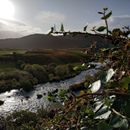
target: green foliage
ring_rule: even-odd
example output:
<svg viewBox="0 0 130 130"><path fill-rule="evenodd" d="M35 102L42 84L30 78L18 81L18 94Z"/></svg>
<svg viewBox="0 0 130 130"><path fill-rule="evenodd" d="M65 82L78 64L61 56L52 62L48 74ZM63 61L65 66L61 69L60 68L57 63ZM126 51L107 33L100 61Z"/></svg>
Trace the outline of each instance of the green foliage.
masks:
<svg viewBox="0 0 130 130"><path fill-rule="evenodd" d="M2 72L0 74L0 92L8 91L14 89L18 89L22 88L26 91L29 91L33 89L33 86L39 83L44 83L50 81L59 81L59 80L74 76L82 70L78 71L78 72L73 70L73 66L75 66L70 64L64 65L58 65L54 63L52 63L47 66L48 65L31 64L26 64L21 61L18 61L18 65L16 66L21 70L15 69L17 70L13 70Z"/></svg>
<svg viewBox="0 0 130 130"><path fill-rule="evenodd" d="M27 64L26 66L25 64L24 70L28 72L33 75L37 80L38 78L38 82L41 83L49 81L48 80L48 75L46 70L43 66L36 64L31 65Z"/></svg>
<svg viewBox="0 0 130 130"><path fill-rule="evenodd" d="M122 29L116 28L112 30L112 36L117 38L121 36L123 33L121 30Z"/></svg>
<svg viewBox="0 0 130 130"><path fill-rule="evenodd" d="M109 13L102 17L100 18L104 20L105 20L109 18L112 14L112 11L109 12Z"/></svg>
<svg viewBox="0 0 130 130"><path fill-rule="evenodd" d="M99 11L99 12L97 13L102 14L104 13Z"/></svg>
<svg viewBox="0 0 130 130"><path fill-rule="evenodd" d="M87 68L86 65L78 65L74 67L73 66L73 70L77 72L79 72L86 69Z"/></svg>
<svg viewBox="0 0 130 130"><path fill-rule="evenodd" d="M63 32L65 31L64 28L63 22L61 25L60 31Z"/></svg>
<svg viewBox="0 0 130 130"><path fill-rule="evenodd" d="M61 77L65 76L67 72L65 66L57 66L55 69L55 74L61 76Z"/></svg>
<svg viewBox="0 0 130 130"><path fill-rule="evenodd" d="M26 80L22 80L21 82L20 80L20 85L21 87L19 88L23 88L23 90L27 92L31 91L34 87L32 83L30 82L32 81Z"/></svg>
<svg viewBox="0 0 130 130"><path fill-rule="evenodd" d="M37 82L37 81L32 75L27 72L23 71L20 71L16 70L18 71L6 72L0 73L0 92L8 91L14 89L18 89L22 88L26 90L26 89L31 90L33 87ZM28 88L25 88L26 87Z"/></svg>
<svg viewBox="0 0 130 130"><path fill-rule="evenodd" d="M72 66L68 64L69 65L57 65L54 70L55 77L56 76L60 77L60 79L62 79L73 76L74 74L75 76L75 73L73 69L73 66Z"/></svg>
<svg viewBox="0 0 130 130"><path fill-rule="evenodd" d="M25 124L24 123L21 127L21 130L36 130L34 128Z"/></svg>
<svg viewBox="0 0 130 130"><path fill-rule="evenodd" d="M110 125L114 128L120 129L118 128L125 130L129 129L128 128L128 123L127 119L123 118L118 115L114 115L111 121L110 120Z"/></svg>
<svg viewBox="0 0 130 130"><path fill-rule="evenodd" d="M96 129L101 130L113 130L111 126L107 123L105 121L101 121L100 123L99 121L98 128Z"/></svg>
<svg viewBox="0 0 130 130"><path fill-rule="evenodd" d="M126 76L128 77L123 77L121 81L120 82L120 87L125 89L126 90L130 89L129 88L130 80L130 76Z"/></svg>
<svg viewBox="0 0 130 130"><path fill-rule="evenodd" d="M15 65L16 65L17 70L18 69L22 69L21 70L24 68L25 64L25 62L21 60L18 60Z"/></svg>
<svg viewBox="0 0 130 130"><path fill-rule="evenodd" d="M8 116L6 120L7 120L8 124L9 127L11 123L12 124L17 128L20 128L18 127L22 126L22 128L26 128L24 127L31 129L29 128L33 128L35 125L36 127L36 125L38 121L38 119L35 113L27 111L19 111L21 112L16 112L9 116Z"/></svg>
<svg viewBox="0 0 130 130"><path fill-rule="evenodd" d="M109 32L110 33L108 25L108 21L107 21L110 17L112 15L112 11L111 11L107 13L106 13L108 10L108 8L103 8L103 11L97 12L102 15L101 19L105 21L105 26L102 26L97 29L96 30L96 31L101 32L105 30L106 30L106 34L108 37ZM92 30L95 31L95 29Z"/></svg>
<svg viewBox="0 0 130 130"><path fill-rule="evenodd" d="M96 30L99 32L101 32L105 30L107 28L103 26L101 26Z"/></svg>
<svg viewBox="0 0 130 130"><path fill-rule="evenodd" d="M129 62L130 58L129 41L127 38L123 39L121 37L125 35L118 29L114 29L112 32L112 39L116 40L121 43L117 48L102 49L101 53L98 53L99 58L104 58L103 54L105 55L105 59L109 60L104 69L102 68L100 72L94 77L92 76L86 77L86 79L83 83L73 86L75 88L82 88L78 92L73 89L66 90L62 89L61 90L57 89L52 92L48 92L48 100L54 102L58 103L61 107L48 111L44 110L43 108L36 113L29 112L25 111L17 112L13 114L6 119L6 124L11 127L16 128L31 130L38 130L42 129L49 130L86 130L84 129L93 130L126 130L130 129L130 71ZM82 70L86 68L86 66L80 65L74 67L67 65L69 66L50 64L47 68L39 65L25 65L24 70L31 74L39 80L42 78L43 73L50 70L48 77L52 78L57 76L64 77L73 71L77 71ZM112 15L112 11L106 13L108 10L108 8L104 8L102 12L97 12L102 15L103 15L102 19L105 20L106 26L99 27L98 32L102 31L107 30L107 36L109 32L108 28L107 19ZM16 80L12 81L16 83L21 77L14 75L10 74L9 76L0 74L0 78L2 81L9 80L13 78ZM101 81L100 90L95 92L90 91L91 89L91 84L96 81ZM24 82L25 86L29 86L29 83ZM98 85L95 85L94 88L98 87Z"/></svg>

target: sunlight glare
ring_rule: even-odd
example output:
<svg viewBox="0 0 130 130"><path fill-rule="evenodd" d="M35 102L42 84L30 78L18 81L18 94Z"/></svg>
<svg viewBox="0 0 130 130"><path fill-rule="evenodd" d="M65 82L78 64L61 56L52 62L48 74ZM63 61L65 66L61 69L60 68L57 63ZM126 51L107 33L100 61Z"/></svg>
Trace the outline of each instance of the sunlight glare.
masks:
<svg viewBox="0 0 130 130"><path fill-rule="evenodd" d="M0 0L0 18L7 19L13 19L14 17L14 15L15 11L14 6L11 1L7 0Z"/></svg>

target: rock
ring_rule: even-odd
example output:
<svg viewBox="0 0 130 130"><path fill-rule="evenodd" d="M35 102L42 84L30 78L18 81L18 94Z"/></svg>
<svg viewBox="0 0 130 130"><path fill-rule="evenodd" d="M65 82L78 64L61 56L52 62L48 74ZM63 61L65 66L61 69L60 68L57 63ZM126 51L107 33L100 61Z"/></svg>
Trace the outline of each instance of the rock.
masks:
<svg viewBox="0 0 130 130"><path fill-rule="evenodd" d="M43 96L41 94L37 94L37 99L41 99Z"/></svg>
<svg viewBox="0 0 130 130"><path fill-rule="evenodd" d="M0 100L0 106L4 104L4 101Z"/></svg>
<svg viewBox="0 0 130 130"><path fill-rule="evenodd" d="M27 101L30 97L28 96L27 96L25 97Z"/></svg>
<svg viewBox="0 0 130 130"><path fill-rule="evenodd" d="M46 93L43 93L43 95L46 95Z"/></svg>
<svg viewBox="0 0 130 130"><path fill-rule="evenodd" d="M55 89L52 93L54 94L58 92L58 89Z"/></svg>

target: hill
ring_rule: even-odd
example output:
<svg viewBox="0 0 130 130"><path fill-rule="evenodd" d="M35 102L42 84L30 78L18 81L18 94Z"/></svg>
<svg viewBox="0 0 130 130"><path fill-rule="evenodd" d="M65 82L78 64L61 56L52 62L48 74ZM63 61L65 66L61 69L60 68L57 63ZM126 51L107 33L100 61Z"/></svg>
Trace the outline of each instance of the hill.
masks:
<svg viewBox="0 0 130 130"><path fill-rule="evenodd" d="M28 49L36 49L40 48L51 49L58 49L75 48L84 48L89 47L92 43L96 41L97 45L97 48L104 47L110 47L111 45L111 44L110 40L108 40L98 35L90 34L79 34L73 35L75 34L71 34L64 36L56 36L41 34L34 34L26 36L20 38L2 39L0 39L0 48L5 48Z"/></svg>

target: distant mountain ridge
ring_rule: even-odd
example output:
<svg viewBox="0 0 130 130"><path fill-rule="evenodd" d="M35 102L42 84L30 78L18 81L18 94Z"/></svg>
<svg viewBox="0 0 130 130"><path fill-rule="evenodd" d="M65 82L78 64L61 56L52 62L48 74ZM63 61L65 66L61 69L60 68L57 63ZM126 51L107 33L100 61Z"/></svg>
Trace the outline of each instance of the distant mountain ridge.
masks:
<svg viewBox="0 0 130 130"><path fill-rule="evenodd" d="M100 36L101 35L89 34L80 34L72 35L72 34L64 36L56 36L41 34L33 34L31 35L26 36L19 38L1 39L0 40L0 48L8 48L25 49L37 49L41 48L46 49L58 49L75 48L84 48L88 47L94 42L98 43L97 44L97 48L106 47L110 47L112 46L111 41L107 39Z"/></svg>

